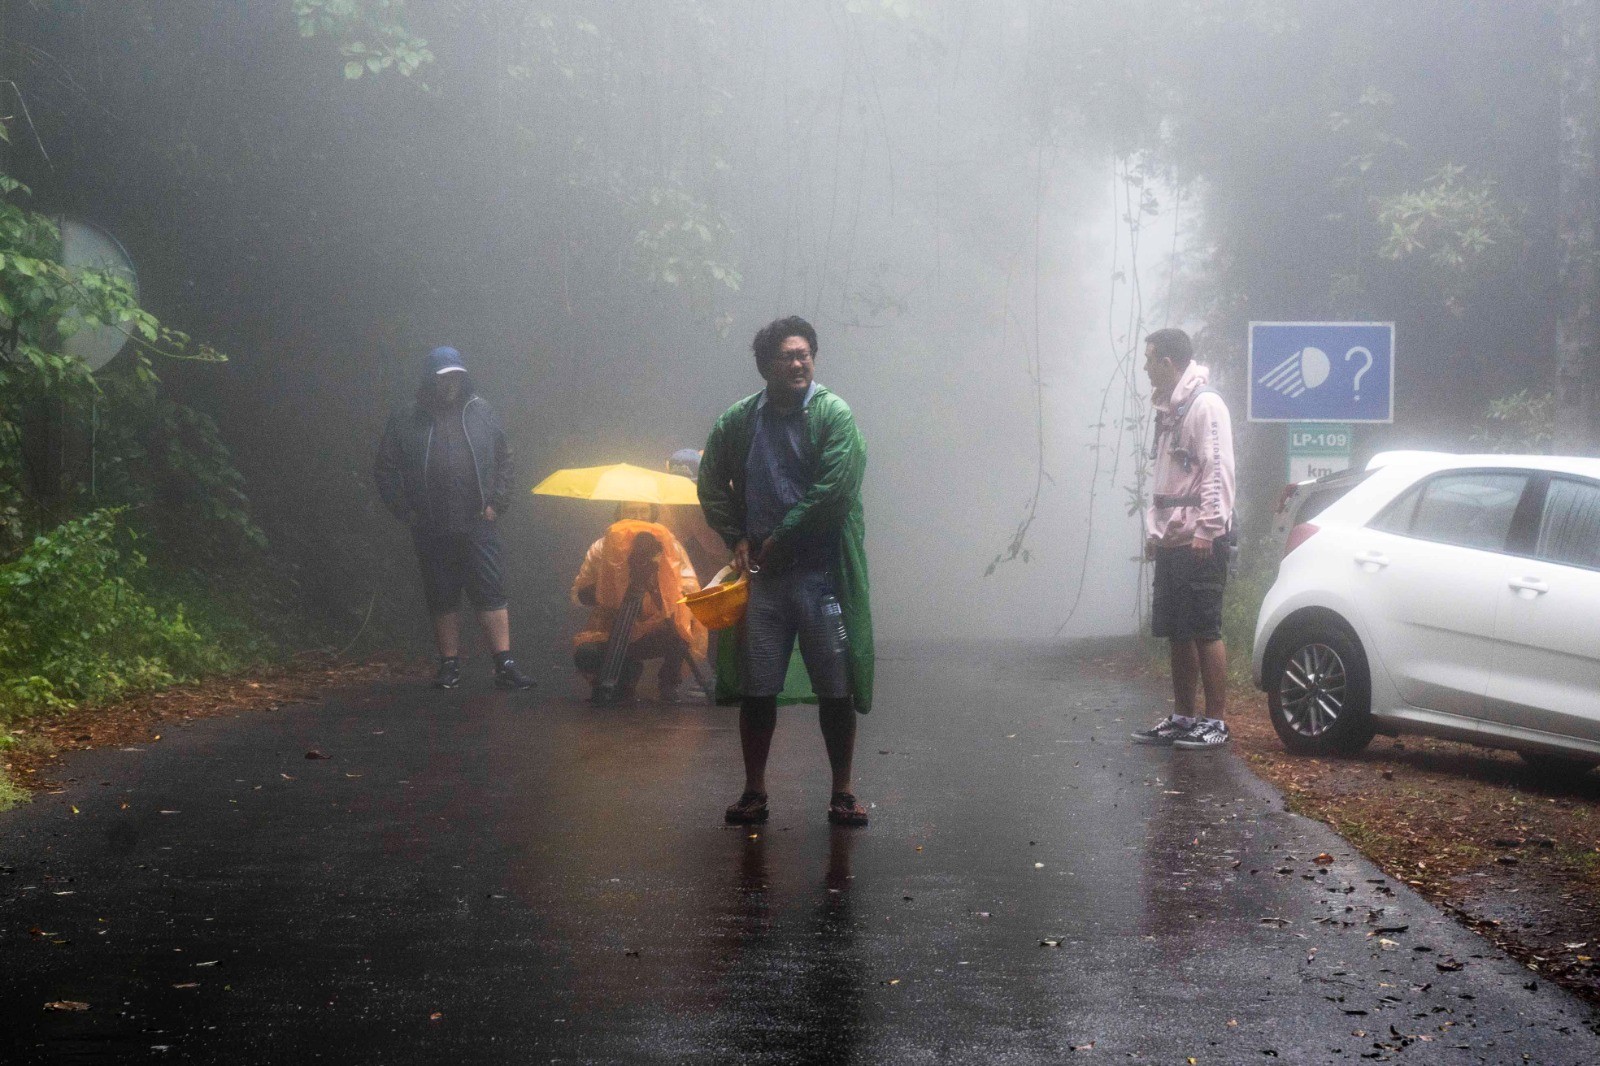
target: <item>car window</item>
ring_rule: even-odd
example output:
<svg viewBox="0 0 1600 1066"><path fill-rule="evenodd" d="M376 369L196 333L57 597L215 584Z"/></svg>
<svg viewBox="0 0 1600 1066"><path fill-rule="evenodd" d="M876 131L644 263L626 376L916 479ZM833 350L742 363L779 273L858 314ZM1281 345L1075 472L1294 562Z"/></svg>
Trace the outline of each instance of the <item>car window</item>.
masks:
<svg viewBox="0 0 1600 1066"><path fill-rule="evenodd" d="M1422 491L1422 486L1414 486L1388 505L1369 523L1370 527L1383 531L1404 535L1409 534L1412 520L1416 509L1416 503Z"/></svg>
<svg viewBox="0 0 1600 1066"><path fill-rule="evenodd" d="M1493 551L1505 551L1511 526L1529 476L1523 473L1474 472L1435 476L1400 497L1377 517L1371 525L1382 530L1431 541Z"/></svg>
<svg viewBox="0 0 1600 1066"><path fill-rule="evenodd" d="M1536 553L1539 558L1563 564L1600 569L1600 485L1558 478L1549 483L1538 539Z"/></svg>

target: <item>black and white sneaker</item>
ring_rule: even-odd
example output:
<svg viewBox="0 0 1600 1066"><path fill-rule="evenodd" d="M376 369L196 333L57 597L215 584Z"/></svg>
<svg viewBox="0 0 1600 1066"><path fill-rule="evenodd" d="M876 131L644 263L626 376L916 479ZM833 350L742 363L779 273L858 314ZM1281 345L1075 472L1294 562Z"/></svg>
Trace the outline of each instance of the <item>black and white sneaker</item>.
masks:
<svg viewBox="0 0 1600 1066"><path fill-rule="evenodd" d="M1161 746L1171 746L1177 738L1187 734L1191 727L1178 723L1173 717L1169 716L1151 728L1130 733L1130 738L1134 743Z"/></svg>
<svg viewBox="0 0 1600 1066"><path fill-rule="evenodd" d="M455 657L441 657L436 675L432 686L439 689L456 689L460 684L460 666L459 659Z"/></svg>
<svg viewBox="0 0 1600 1066"><path fill-rule="evenodd" d="M517 691L530 689L534 687L536 683L533 678L521 672L513 659L507 658L496 664L493 675L495 687L499 689Z"/></svg>
<svg viewBox="0 0 1600 1066"><path fill-rule="evenodd" d="M1185 733L1173 739L1173 747L1188 750L1201 750L1219 748L1229 741L1229 731L1224 721L1212 719L1201 719Z"/></svg>

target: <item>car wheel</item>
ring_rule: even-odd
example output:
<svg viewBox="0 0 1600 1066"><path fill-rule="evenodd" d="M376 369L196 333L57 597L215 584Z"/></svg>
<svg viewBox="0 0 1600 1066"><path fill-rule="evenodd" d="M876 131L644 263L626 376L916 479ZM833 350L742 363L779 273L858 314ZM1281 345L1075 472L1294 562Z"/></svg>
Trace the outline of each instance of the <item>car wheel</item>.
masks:
<svg viewBox="0 0 1600 1066"><path fill-rule="evenodd" d="M1300 627L1291 632L1273 658L1267 676L1268 701L1273 725L1286 749L1294 754L1351 756L1364 749L1376 732L1370 711L1370 680L1366 659L1357 641L1347 631L1329 624Z"/></svg>
<svg viewBox="0 0 1600 1066"><path fill-rule="evenodd" d="M1557 781L1570 781L1581 778L1588 774L1596 765L1600 765L1600 760L1583 756L1571 756L1540 752L1530 752L1524 751L1518 753L1531 769L1542 775Z"/></svg>

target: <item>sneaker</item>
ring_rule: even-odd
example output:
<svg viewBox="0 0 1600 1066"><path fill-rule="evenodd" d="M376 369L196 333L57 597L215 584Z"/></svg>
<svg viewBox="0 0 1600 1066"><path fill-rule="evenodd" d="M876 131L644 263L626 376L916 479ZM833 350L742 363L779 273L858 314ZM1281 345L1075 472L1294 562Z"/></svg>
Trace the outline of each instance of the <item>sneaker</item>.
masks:
<svg viewBox="0 0 1600 1066"><path fill-rule="evenodd" d="M1172 741L1174 747L1187 750L1199 750L1217 748L1226 744L1229 739L1229 731L1224 721L1211 719L1201 719L1190 729Z"/></svg>
<svg viewBox="0 0 1600 1066"><path fill-rule="evenodd" d="M445 658L441 657L435 678L432 683L432 687L446 690L458 688L460 684L460 664L458 658Z"/></svg>
<svg viewBox="0 0 1600 1066"><path fill-rule="evenodd" d="M1130 739L1137 744L1164 746L1172 746L1177 738L1187 734L1193 727L1180 724L1173 717L1169 716L1151 728L1130 733Z"/></svg>
<svg viewBox="0 0 1600 1066"><path fill-rule="evenodd" d="M828 821L834 825L851 826L866 826L868 822L868 813L851 793L834 793L831 798L827 813Z"/></svg>
<svg viewBox="0 0 1600 1066"><path fill-rule="evenodd" d="M533 688L536 683L534 679L523 673L517 667L514 660L508 658L497 664L494 670L494 683L497 688L504 690L525 690Z"/></svg>
<svg viewBox="0 0 1600 1066"><path fill-rule="evenodd" d="M730 824L758 824L765 823L769 816L766 793L745 791L736 802L728 807L725 812L725 821Z"/></svg>

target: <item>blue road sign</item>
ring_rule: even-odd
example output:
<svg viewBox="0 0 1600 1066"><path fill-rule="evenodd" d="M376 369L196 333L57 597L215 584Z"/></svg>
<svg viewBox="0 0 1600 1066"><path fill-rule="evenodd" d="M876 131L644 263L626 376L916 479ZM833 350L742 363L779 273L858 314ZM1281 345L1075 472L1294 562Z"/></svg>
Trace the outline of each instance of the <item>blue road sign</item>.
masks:
<svg viewBox="0 0 1600 1066"><path fill-rule="evenodd" d="M1252 322L1249 326L1249 366L1248 419L1253 422L1355 422L1388 423L1393 421L1394 323L1300 323Z"/></svg>

